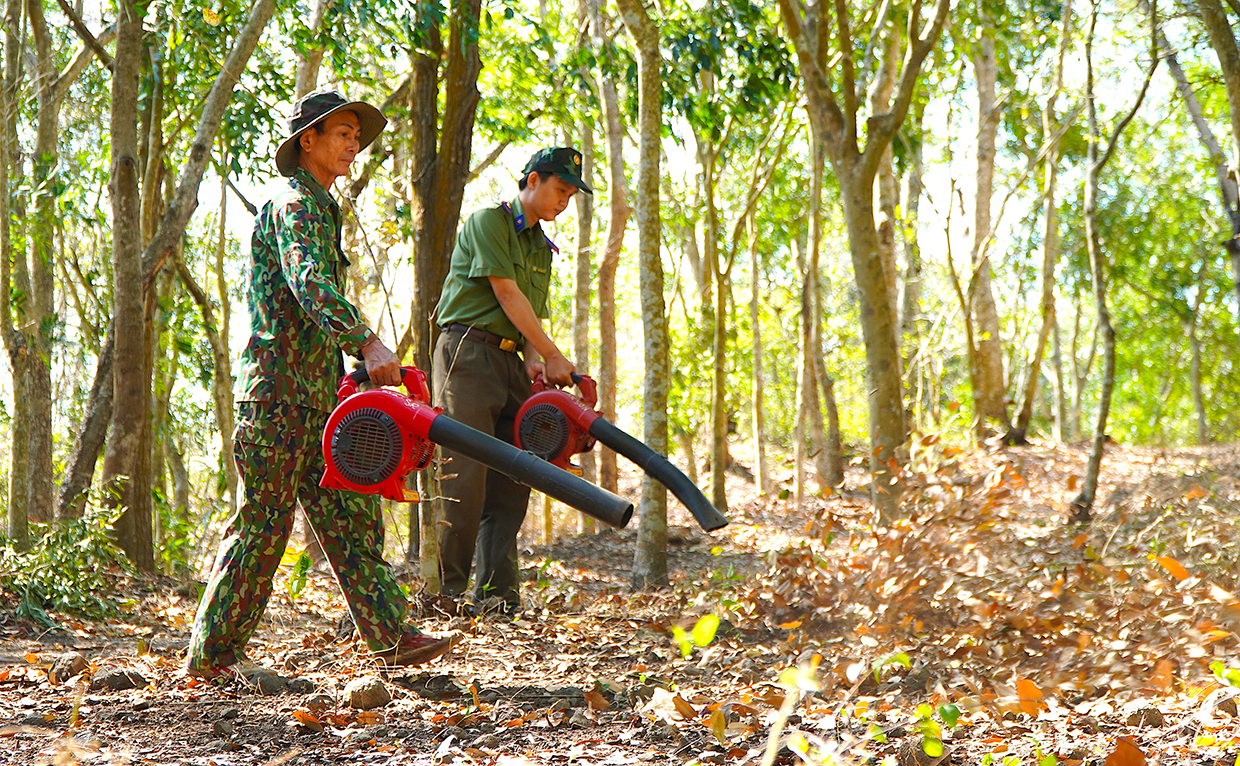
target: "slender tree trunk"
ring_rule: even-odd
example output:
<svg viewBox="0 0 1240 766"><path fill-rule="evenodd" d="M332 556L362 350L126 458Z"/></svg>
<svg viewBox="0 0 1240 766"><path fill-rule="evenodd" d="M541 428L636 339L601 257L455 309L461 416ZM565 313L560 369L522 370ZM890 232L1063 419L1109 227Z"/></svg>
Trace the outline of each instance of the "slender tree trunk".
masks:
<svg viewBox="0 0 1240 766"><path fill-rule="evenodd" d="M30 519L44 523L50 522L54 515L52 399L51 364L56 313L54 284L59 112L60 100L55 91L57 71L52 55L52 43L39 0L27 0L27 14L34 43L36 68L32 71L37 99L35 142L32 167L33 177L34 217L28 227L30 244L29 253L32 292L27 297L29 322L25 331L29 349L24 380L27 385L28 449L27 462Z"/></svg>
<svg viewBox="0 0 1240 766"><path fill-rule="evenodd" d="M598 87L604 115L603 124L607 145L608 189L608 224L600 260L598 278L599 320L599 404L604 417L613 422L616 418L616 381L617 369L615 303L615 280L627 222L633 210L628 202L628 185L625 173L623 151L624 133L614 79L604 70L598 77ZM599 448L599 484L605 489L615 493L618 489L617 455L611 449ZM598 0L588 0L595 49L601 51L605 34Z"/></svg>
<svg viewBox="0 0 1240 766"><path fill-rule="evenodd" d="M639 100L638 112L639 158L636 195L636 214L639 242L640 299L643 317L645 371L643 385L643 440L656 452L666 455L668 442L667 409L669 370L669 344L663 292L664 287L660 240L660 178L661 96L659 31L639 0L618 0L621 17L637 48ZM631 579L635 588L665 587L667 583L667 493L663 486L649 477L643 476L638 537Z"/></svg>
<svg viewBox="0 0 1240 766"><path fill-rule="evenodd" d="M300 100L304 96L316 89L321 62L325 53L325 48L312 44L305 49L297 50L297 63L294 97L294 101ZM317 0L308 24L308 28L312 37L320 32L324 15L335 5L335 0Z"/></svg>
<svg viewBox="0 0 1240 766"><path fill-rule="evenodd" d="M1063 84L1063 64L1071 36L1072 24L1072 0L1063 0L1061 8L1061 31L1054 82L1043 112L1043 132L1048 141L1044 160L1043 203L1043 259L1041 271L1041 325L1027 370L1022 403L1014 428L1006 440L1013 444L1026 444L1046 345L1055 323L1055 274L1060 245L1057 207L1055 195L1060 150L1057 136L1059 127L1055 112L1055 105Z"/></svg>
<svg viewBox="0 0 1240 766"><path fill-rule="evenodd" d="M1115 379L1116 357L1116 334L1111 323L1107 300L1108 263L1102 248L1097 219L1099 177L1103 168L1112 156L1119 138L1140 107L1147 91L1158 61L1155 55L1135 104L1126 116L1119 121L1103 153L1099 153L1100 136L1094 97L1094 78L1092 62L1092 45L1097 17L1097 5L1092 10L1085 48L1086 70L1086 98L1089 129L1086 157L1086 174L1083 213L1086 243L1091 269L1091 279L1097 316L1097 333L1101 338L1103 349L1103 365L1097 413L1091 450L1085 476L1079 493L1069 504L1071 519L1077 522L1090 522L1107 434L1106 429Z"/></svg>
<svg viewBox="0 0 1240 766"><path fill-rule="evenodd" d="M919 406L913 381L918 379L915 367L919 364L918 356L921 340L921 304L922 260L917 234L919 215L919 203L923 188L922 182L923 162L923 141L918 138L909 149L908 170L905 176L902 229L905 260L905 265L900 302L900 330L903 359L902 370L907 381L906 388L910 407ZM915 122L907 132L921 135L922 109L915 110Z"/></svg>
<svg viewBox="0 0 1240 766"><path fill-rule="evenodd" d="M227 221L225 201L227 178L222 176L221 181L218 235L214 266L216 293L220 308L218 322L209 322L204 307L210 303L200 301L199 306L204 314L204 324L216 330L214 339L208 331L214 361L212 395L216 410L216 423L221 438L220 467L224 475L228 498L229 515L235 513L238 506L239 474L233 456L235 421L234 412L233 383L229 342L230 336L231 298L229 292L229 281L225 273L225 260L227 253Z"/></svg>
<svg viewBox="0 0 1240 766"><path fill-rule="evenodd" d="M879 246L879 255L883 261L887 292L893 314L899 315L899 271L896 261L896 225L897 181L892 149L890 144L882 154L874 184L877 204L875 224ZM899 25L891 25L884 35L883 52L878 71L875 76L868 97L871 113L878 114L888 111L899 65L900 42Z"/></svg>
<svg viewBox="0 0 1240 766"><path fill-rule="evenodd" d="M17 175L14 171L17 143L16 120L18 112L15 95L18 86L20 58L20 0L8 0L5 7L5 57L4 78L0 92L0 328L12 371L14 396L7 503L7 536L17 550L28 550L30 546L29 527L30 494L29 489L29 429L30 415L26 397L29 386L24 378L29 352L25 335L15 327L11 299L13 288L29 290L29 284L22 285L22 273L14 274L14 266L25 263L24 255L18 258L13 249L11 203L11 176ZM13 284L15 275L19 284Z"/></svg>
<svg viewBox="0 0 1240 766"><path fill-rule="evenodd" d="M1182 323L1185 332L1189 343L1191 355L1190 382L1196 425L1196 432L1195 437L1197 445L1205 445L1210 442L1209 427L1203 395L1201 363L1201 342L1197 332L1197 321L1198 313L1194 311Z"/></svg>
<svg viewBox="0 0 1240 766"><path fill-rule="evenodd" d="M99 455L104 446L113 407L113 371L115 340L114 325L109 325L108 333L99 352L94 379L86 408L86 416L77 436L62 486L57 511L57 518L71 518L80 516L83 512Z"/></svg>
<svg viewBox="0 0 1240 766"><path fill-rule="evenodd" d="M765 379L763 371L763 348L759 299L760 291L760 269L758 255L758 231L756 215L751 213L748 219L748 248L750 271L750 292L749 311L751 327L752 367L752 404L753 452L755 483L760 497L770 494L771 486L764 438L765 426L764 399Z"/></svg>
<svg viewBox="0 0 1240 766"><path fill-rule="evenodd" d="M1061 335L1057 317L1053 316L1051 341L1052 349L1054 414L1054 439L1061 443L1067 441L1068 427L1068 421L1064 372L1061 345Z"/></svg>
<svg viewBox="0 0 1240 766"><path fill-rule="evenodd" d="M983 16L981 36L974 44L973 60L978 97L977 112L976 176L973 242L968 296L971 315L974 323L975 350L970 367L979 441L1000 429L1004 433L1010 430L1005 399L1004 375L999 320L991 286L991 264L988 252L992 222L991 216L996 138L1000 114L995 98L997 71L994 34Z"/></svg>
<svg viewBox="0 0 1240 766"><path fill-rule="evenodd" d="M1235 168L1240 161L1240 46L1237 42L1232 22L1219 0L1201 0L1196 6L1219 62L1229 106L1231 137L1231 168ZM1199 135L1213 156L1223 202L1232 228L1232 235L1224 243L1230 256L1238 318L1238 328L1240 328L1240 205L1236 198L1237 194L1233 172L1221 156L1221 150L1216 153L1209 143L1212 133L1204 119L1195 118ZM1192 110L1191 91L1180 85L1181 93ZM1174 76L1180 70L1177 65L1170 68ZM1181 82L1181 71L1176 81ZM1169 52L1169 45L1163 48Z"/></svg>
<svg viewBox="0 0 1240 766"><path fill-rule="evenodd" d="M593 222L594 208L592 195L575 194L577 205L577 223L572 334L575 365L580 374L590 375L590 336L593 276L592 272ZM578 148L582 155L581 179L593 188L594 146L594 119L588 115L580 123L580 140ZM595 452L591 451L580 455L583 477L591 482L597 482L597 464ZM595 528L594 521L584 514L578 514L581 532L593 532Z"/></svg>

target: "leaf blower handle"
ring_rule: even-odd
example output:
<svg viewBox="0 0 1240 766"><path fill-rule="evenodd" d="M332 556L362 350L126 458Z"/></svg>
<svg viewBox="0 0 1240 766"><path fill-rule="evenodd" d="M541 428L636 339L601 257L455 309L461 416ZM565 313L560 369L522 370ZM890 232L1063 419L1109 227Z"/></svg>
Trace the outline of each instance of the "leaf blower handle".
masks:
<svg viewBox="0 0 1240 766"><path fill-rule="evenodd" d="M426 380L425 373L414 367L402 367L402 385L411 398L429 404L430 400L430 395ZM370 381L370 377L366 369L360 368L342 377L337 389L338 401L342 401L357 392L359 386Z"/></svg>
<svg viewBox="0 0 1240 766"><path fill-rule="evenodd" d="M665 457L634 437L621 430L600 416L589 426L589 432L600 443L623 455L638 466L648 475L663 484L685 505L705 531L714 531L728 524L728 519L719 512L688 477Z"/></svg>

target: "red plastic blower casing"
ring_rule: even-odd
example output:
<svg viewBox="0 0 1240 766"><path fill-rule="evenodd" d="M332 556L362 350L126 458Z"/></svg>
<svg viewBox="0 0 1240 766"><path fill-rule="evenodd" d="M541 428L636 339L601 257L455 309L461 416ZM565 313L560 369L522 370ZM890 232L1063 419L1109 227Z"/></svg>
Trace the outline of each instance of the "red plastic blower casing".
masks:
<svg viewBox="0 0 1240 766"><path fill-rule="evenodd" d="M406 480L409 473L425 468L433 457L434 445L428 438L429 427L442 410L431 406L425 373L415 368L407 367L403 369L402 384L406 393L382 387L358 393L358 385L368 379L363 370L342 377L337 392L339 403L330 416L323 433L322 444L326 467L320 486L366 494L379 494L397 502L418 502L418 492L408 487Z"/></svg>
<svg viewBox="0 0 1240 766"><path fill-rule="evenodd" d="M526 450L559 467L581 476L582 470L571 462L572 456L591 450L597 441L589 432L590 427L602 414L594 409L597 403L597 384L591 377L574 374L573 379L581 392L580 397L563 390L548 388L542 375L537 376L531 386L532 393L519 410L514 425L516 447Z"/></svg>

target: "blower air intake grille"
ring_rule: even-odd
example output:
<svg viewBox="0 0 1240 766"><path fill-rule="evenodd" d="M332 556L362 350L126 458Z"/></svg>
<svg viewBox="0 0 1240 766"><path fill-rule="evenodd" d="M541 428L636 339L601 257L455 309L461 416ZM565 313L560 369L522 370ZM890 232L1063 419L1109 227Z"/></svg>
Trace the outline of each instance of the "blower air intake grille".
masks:
<svg viewBox="0 0 1240 766"><path fill-rule="evenodd" d="M560 409L551 403L539 403L530 408L521 419L519 426L519 437L522 448L531 452L543 459L549 461L560 456L567 447L570 431L568 419Z"/></svg>
<svg viewBox="0 0 1240 766"><path fill-rule="evenodd" d="M399 465L402 457L402 442L399 425L387 414L376 408L360 408L342 418L332 438L332 458L340 474L347 480L355 484L366 486L380 483L392 475Z"/></svg>

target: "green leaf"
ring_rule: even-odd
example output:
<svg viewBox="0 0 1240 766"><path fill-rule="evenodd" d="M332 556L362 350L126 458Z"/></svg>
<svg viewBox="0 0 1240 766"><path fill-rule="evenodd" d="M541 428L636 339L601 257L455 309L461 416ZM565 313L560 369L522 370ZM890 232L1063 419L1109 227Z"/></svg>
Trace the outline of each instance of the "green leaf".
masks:
<svg viewBox="0 0 1240 766"><path fill-rule="evenodd" d="M692 634L693 643L700 647L708 646L713 640L721 620L716 615L707 615L698 620L693 629Z"/></svg>
<svg viewBox="0 0 1240 766"><path fill-rule="evenodd" d="M939 707L938 712L940 717L949 728L954 728L961 715L961 711L957 705L953 704L946 704Z"/></svg>
<svg viewBox="0 0 1240 766"><path fill-rule="evenodd" d="M932 737L924 737L922 745L923 750L929 757L937 758L943 755L944 749L943 745L940 739Z"/></svg>
<svg viewBox="0 0 1240 766"><path fill-rule="evenodd" d="M1039 766L1057 766L1058 762L1057 758L1053 754L1048 754L1041 758L1039 762Z"/></svg>

